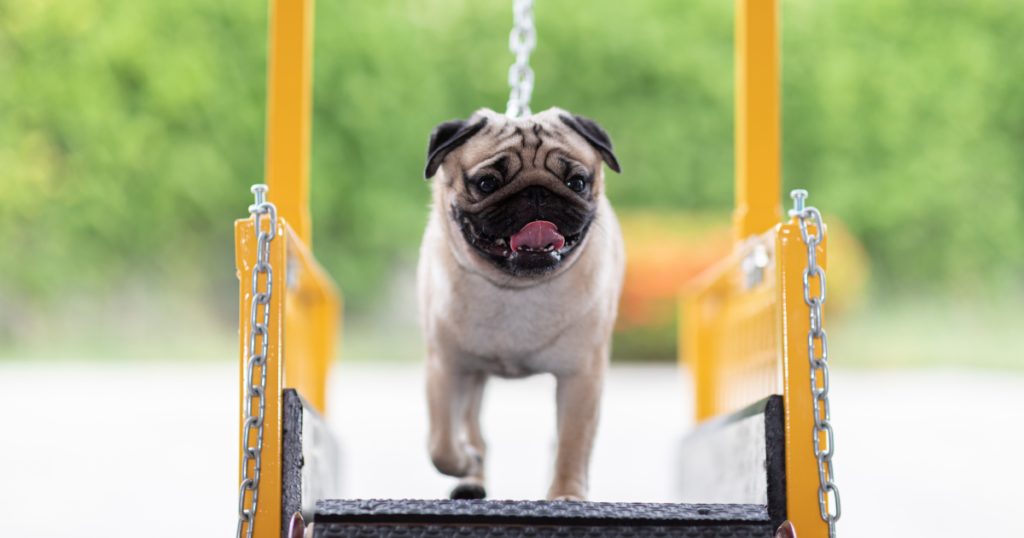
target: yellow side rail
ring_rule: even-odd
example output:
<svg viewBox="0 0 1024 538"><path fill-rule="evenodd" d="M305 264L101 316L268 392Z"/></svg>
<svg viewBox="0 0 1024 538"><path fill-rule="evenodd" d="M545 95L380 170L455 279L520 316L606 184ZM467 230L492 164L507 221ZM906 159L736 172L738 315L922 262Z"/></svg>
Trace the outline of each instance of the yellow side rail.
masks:
<svg viewBox="0 0 1024 538"><path fill-rule="evenodd" d="M240 394L239 425L240 463L239 536L244 532L260 538L280 535L281 523L281 467L283 406L281 396L285 379L282 353L284 349L284 282L282 270L285 266L286 250L280 233L285 225L283 219L277 218L272 222L270 216L258 216L250 219L235 222L236 266L240 283L240 309L239 314ZM269 312L266 332L255 345L268 342L264 366L254 366L251 377L246 374L250 357L249 342L253 332L250 317L254 301L253 287L261 292L267 288L267 276L257 277L254 286L249 277L257 263L257 236L255 232L255 218L262 219L261 229L268 230L272 224L277 230L277 239L270 242L268 261L275 277L271 278L269 303L265 307ZM263 413L262 432L253 436L254 429L247 425L246 403L250 403L251 412L254 416L259 400L263 400ZM250 384L265 375L262 397L250 399ZM254 494L258 499L255 512L247 522L242 516L252 505ZM258 458L247 457L246 452L250 449L259 454ZM247 486L245 477L256 481ZM248 443L245 433L249 430Z"/></svg>
<svg viewBox="0 0 1024 538"><path fill-rule="evenodd" d="M807 338L810 326L808 305L804 302L803 272L809 261L797 219L781 224L781 149L779 50L779 11L777 0L736 0L736 141L734 235L736 242L733 254L687 285L681 298L680 363L688 363L695 379L697 420L737 411L771 394L783 394L786 438L786 489L787 517L802 538L827 538L829 525L820 517L818 498L819 481L812 440L814 423ZM817 246L818 266L825 267L826 241Z"/></svg>
<svg viewBox="0 0 1024 538"><path fill-rule="evenodd" d="M256 342L267 341L266 364L254 367L253 380L266 376L262 443L259 451L259 477L254 491L246 489L241 476L254 476L257 460L244 454L257 451L257 440L250 430L248 446L244 443L246 426L246 400L255 409L247 382L247 369L251 354L253 290L266 290L267 275L253 273L257 260L256 218L260 218L262 231L271 228L271 216L265 215L235 221L236 266L240 282L239 304L240 370L240 512L249 509L255 493L259 502L250 522L240 513L239 534L263 538L280 537L289 514L282 514L282 390L294 387L321 415L325 410L326 377L336 349L342 299L338 288L312 255L309 204L309 150L311 133L313 0L270 0L266 161L265 175L270 202L276 206L275 237L270 243L268 258L271 277L268 332Z"/></svg>
<svg viewBox="0 0 1024 538"><path fill-rule="evenodd" d="M258 509L254 519L255 537L280 537L282 522L281 515L282 394L283 388L294 388L322 413L324 409L325 382L328 368L334 356L341 301L337 288L313 257L308 248L283 218L277 217L277 238L270 242L269 261L273 274L269 307L268 350L265 367L255 367L253 378L260 378L266 369L265 402L260 478L258 485ZM242 442L245 425L244 405L247 397L246 370L250 356L251 314L253 297L251 275L257 259L257 241L253 218L235 221L236 265L240 282L240 347L240 454L245 448ZM264 290L266 277L258 277L257 290ZM242 505L248 508L252 494L246 493ZM269 229L269 217L263 216L263 230ZM257 446L256 438L250 434L249 447ZM249 477L254 473L254 462L249 462Z"/></svg>
<svg viewBox="0 0 1024 538"><path fill-rule="evenodd" d="M809 325L808 308L804 301L802 275L807 263L807 251L795 218L741 244L735 253L688 285L682 300L680 362L689 363L695 382L697 419L702 420L737 411L756 401L774 394L783 394L786 438L786 484L787 516L801 536L828 537L828 526L819 516L817 461L814 454L811 433L814 425L807 340ZM827 235L818 248L818 265L825 270ZM815 226L808 226L810 235L815 233Z"/></svg>

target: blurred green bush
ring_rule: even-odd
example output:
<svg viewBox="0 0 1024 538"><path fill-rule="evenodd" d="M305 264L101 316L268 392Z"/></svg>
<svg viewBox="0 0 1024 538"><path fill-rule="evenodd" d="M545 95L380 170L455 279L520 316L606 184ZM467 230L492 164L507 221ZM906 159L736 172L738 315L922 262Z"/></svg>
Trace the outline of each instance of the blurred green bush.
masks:
<svg viewBox="0 0 1024 538"><path fill-rule="evenodd" d="M132 273L202 283L233 298L232 219L246 216L250 185L262 181L266 6L263 1L0 0L0 297L37 301L75 289L115 287ZM785 188L808 187L813 204L841 217L870 252L878 283L891 289L970 288L1019 280L1024 264L1024 78L1023 3L1007 0L787 0L783 2ZM430 0L318 1L317 10L312 200L316 254L341 285L349 307L372 305L396 262L412 263L427 213L428 185L421 178L427 135L435 124L486 106L502 111L506 98L511 1ZM535 111L555 105L595 118L611 133L626 173L609 179L609 195L616 206L728 210L732 195L732 3L721 0L678 1L540 0L537 5L538 47L531 61L536 72Z"/></svg>

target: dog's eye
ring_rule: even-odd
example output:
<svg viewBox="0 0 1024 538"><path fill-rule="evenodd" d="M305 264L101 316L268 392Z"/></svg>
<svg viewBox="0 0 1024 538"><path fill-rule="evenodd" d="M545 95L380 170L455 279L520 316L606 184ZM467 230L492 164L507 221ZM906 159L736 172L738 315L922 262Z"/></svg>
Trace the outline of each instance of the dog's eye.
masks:
<svg viewBox="0 0 1024 538"><path fill-rule="evenodd" d="M572 190L577 193L582 192L586 186L586 182L584 177L580 175L573 175L565 184Z"/></svg>
<svg viewBox="0 0 1024 538"><path fill-rule="evenodd" d="M482 193L489 194L498 189L499 183L498 179L492 176L486 176L478 181L477 186Z"/></svg>

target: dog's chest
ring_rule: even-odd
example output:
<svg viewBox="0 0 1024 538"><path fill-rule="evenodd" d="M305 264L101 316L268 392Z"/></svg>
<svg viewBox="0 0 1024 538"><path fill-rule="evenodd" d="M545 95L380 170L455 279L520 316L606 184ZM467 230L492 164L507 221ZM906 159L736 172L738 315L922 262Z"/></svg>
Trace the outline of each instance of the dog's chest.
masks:
<svg viewBox="0 0 1024 538"><path fill-rule="evenodd" d="M457 324L458 346L464 359L496 375L516 377L549 370L564 358L567 340L572 340L574 329L582 321L588 305L578 300L572 300L570 291L556 284L527 289L497 289L487 284L456 287L452 289L448 309L451 323Z"/></svg>

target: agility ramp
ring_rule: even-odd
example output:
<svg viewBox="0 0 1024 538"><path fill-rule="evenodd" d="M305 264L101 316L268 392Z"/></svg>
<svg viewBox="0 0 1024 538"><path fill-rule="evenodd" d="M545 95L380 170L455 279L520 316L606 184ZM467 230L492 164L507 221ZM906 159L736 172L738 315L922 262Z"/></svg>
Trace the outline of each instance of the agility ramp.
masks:
<svg viewBox="0 0 1024 538"><path fill-rule="evenodd" d="M680 446L679 480L688 504L497 501L330 500L337 492L337 443L322 419L326 374L334 353L341 301L338 290L311 252L308 194L313 8L312 0L271 0L266 183L255 187L252 217L235 223L236 263L240 280L240 468L237 536L276 537L560 537L772 537L787 520L802 538L833 536L841 511L831 463L834 447L828 409L827 341L821 308L825 300L825 230L816 208L804 207L805 192L795 191L791 220L781 224L778 4L776 0L736 0L736 197L734 253L689 285L682 298L681 359L694 372L699 426Z"/></svg>

